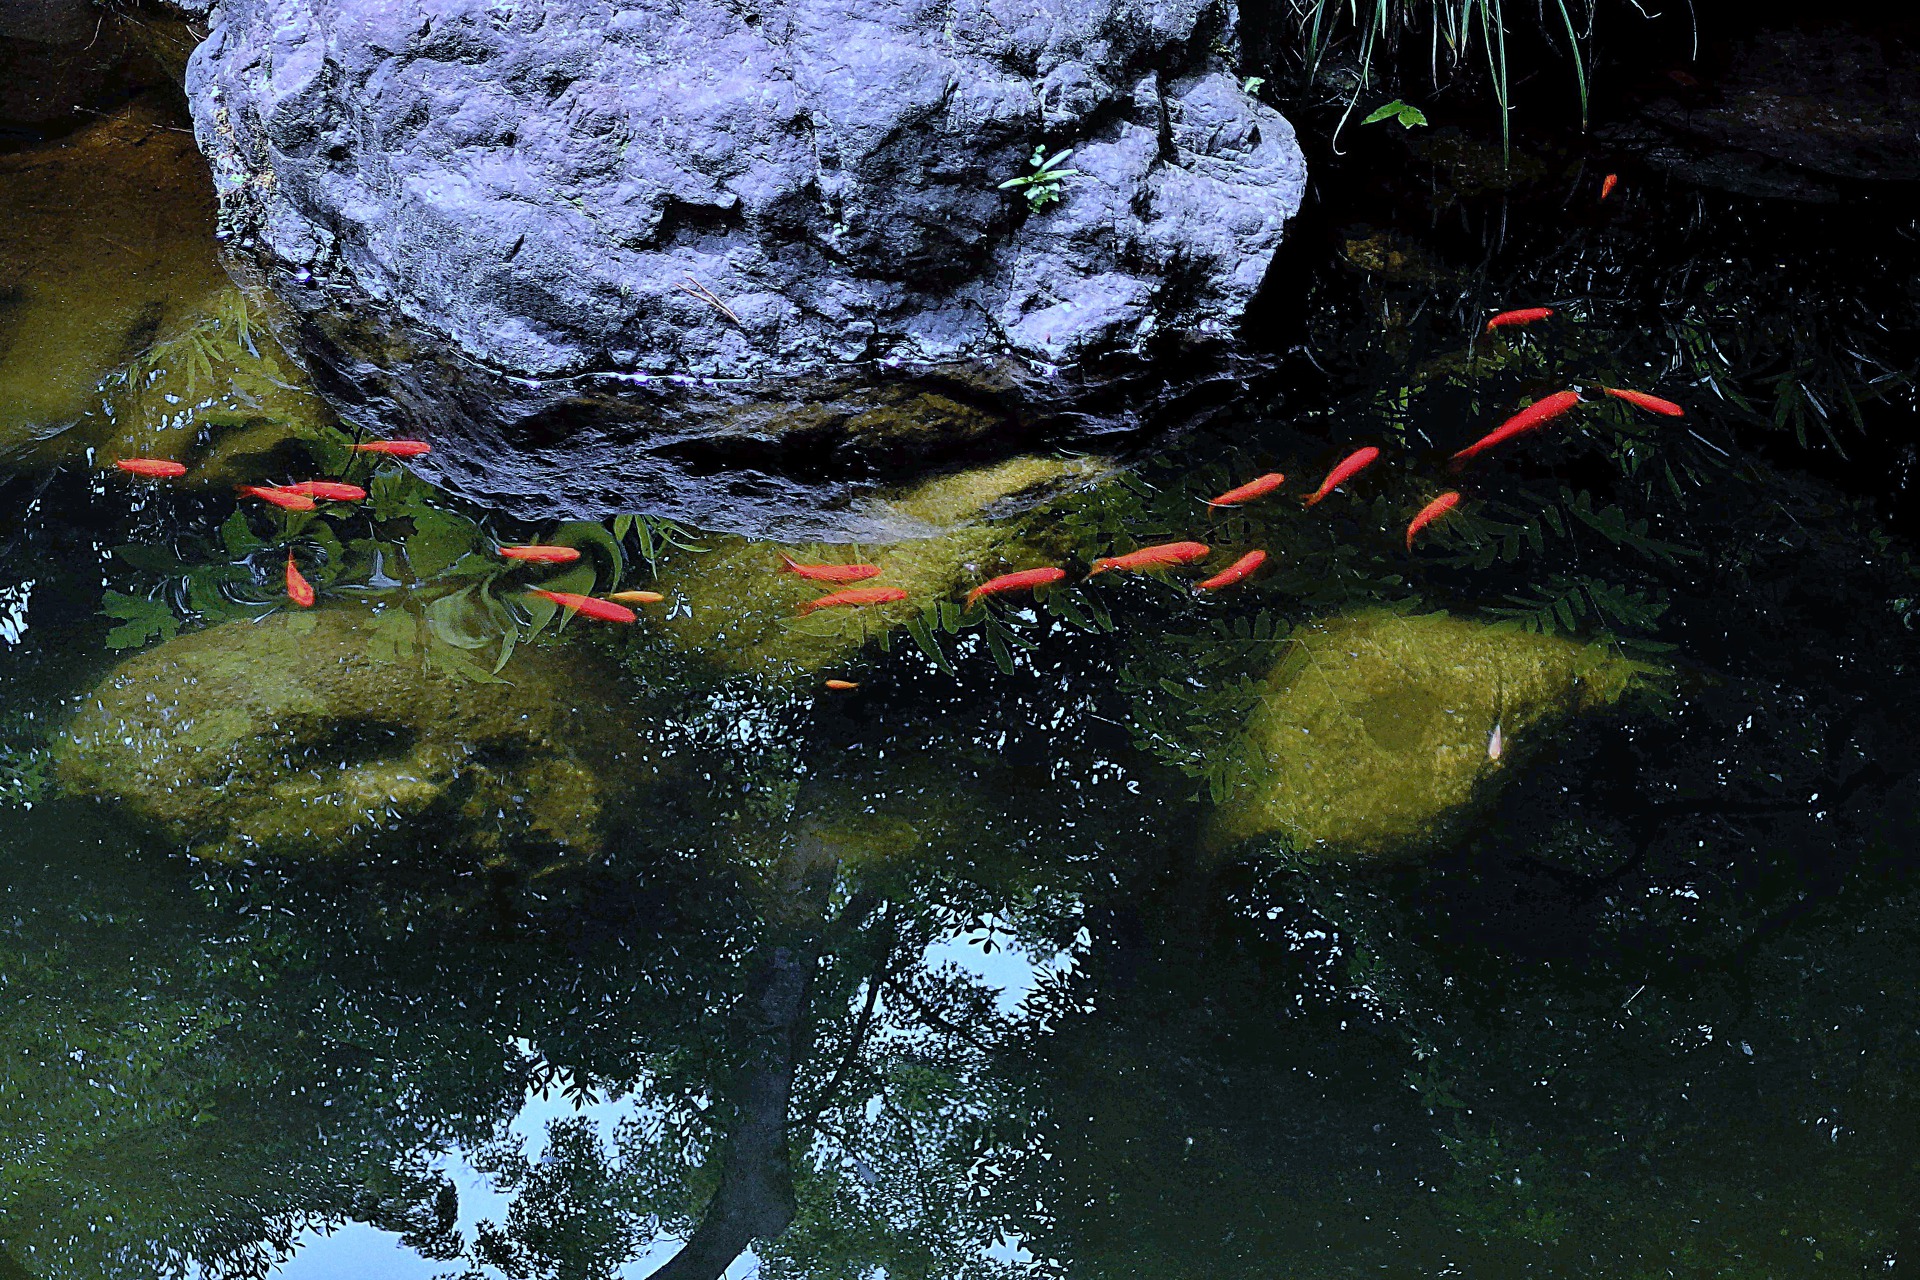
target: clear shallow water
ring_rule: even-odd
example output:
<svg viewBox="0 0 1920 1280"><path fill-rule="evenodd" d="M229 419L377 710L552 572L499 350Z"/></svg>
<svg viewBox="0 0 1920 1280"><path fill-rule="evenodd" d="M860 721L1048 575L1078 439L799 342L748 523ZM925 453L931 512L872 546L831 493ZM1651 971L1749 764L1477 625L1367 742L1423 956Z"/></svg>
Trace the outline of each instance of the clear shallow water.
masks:
<svg viewBox="0 0 1920 1280"><path fill-rule="evenodd" d="M1635 172L1604 208L1584 159L1539 146L1517 180L1487 178L1485 146L1455 133L1365 142L1321 183L1255 329L1276 370L1136 457L1024 459L891 495L938 535L868 554L914 594L898 611L796 619L811 590L781 573L773 549L638 519L593 528L518 525L362 460L277 343L271 304L224 284L199 175L163 99L0 158L0 192L26 215L1 278L0 806L0 1275L643 1275L708 1223L678 1274L859 1275L1854 1275L1911 1265L1915 1082L1916 637L1910 466L1917 257L1910 210L1893 194L1837 211L1734 202ZM957 606L986 574L1189 536L1274 558L1243 587L1197 600L1180 576L1102 579L980 611ZM1673 423L1608 403L1456 477L1444 459L1522 404L1569 383L1644 386L1688 407ZM289 518L234 499L231 484L346 474L374 490L366 505ZM559 624L525 586L661 591L632 629ZM582 546L582 565L550 574L500 566L494 543L537 539ZM1296 497L1363 444L1388 452L1344 494L1303 513ZM104 465L131 452L192 460L182 485L137 485ZM1273 469L1291 497L1227 513L1199 501ZM1435 492L1458 485L1463 507L1409 555L1404 523ZM1554 323L1490 341L1472 336L1493 309L1556 305ZM312 614L290 613L280 583L290 549L322 592ZM99 252L136 195L151 257Z"/></svg>

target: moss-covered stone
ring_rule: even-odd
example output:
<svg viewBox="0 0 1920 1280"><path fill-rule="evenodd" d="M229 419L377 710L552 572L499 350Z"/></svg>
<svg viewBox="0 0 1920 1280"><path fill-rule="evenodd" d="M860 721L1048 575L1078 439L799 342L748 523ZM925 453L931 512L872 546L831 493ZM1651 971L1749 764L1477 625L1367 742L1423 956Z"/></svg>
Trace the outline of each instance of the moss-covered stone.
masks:
<svg viewBox="0 0 1920 1280"><path fill-rule="evenodd" d="M0 159L0 213L11 230L0 248L0 459L44 464L72 459L91 447L103 458L162 457L189 464L185 485L223 486L257 479L293 437L317 435L332 418L297 364L280 348L267 321L267 299L243 292L228 279L218 260L209 174L186 135L162 108L144 100L60 142Z"/></svg>
<svg viewBox="0 0 1920 1280"><path fill-rule="evenodd" d="M1215 816L1214 835L1221 844L1276 833L1297 851L1334 858L1361 860L1415 856L1450 838L1530 750L1570 717L1611 707L1650 669L1601 647L1529 632L1517 626L1432 614L1412 617L1373 609L1303 628L1270 678L1246 729L1246 779ZM1489 747L1497 724L1503 747L1497 755Z"/></svg>
<svg viewBox="0 0 1920 1280"><path fill-rule="evenodd" d="M617 686L577 654L551 648L521 649L507 672L512 684L459 682L376 637L381 614L352 608L326 607L188 633L125 661L88 696L56 747L57 778L67 792L119 802L204 856L357 857L384 845L416 841L483 856L528 848L561 855L595 852L604 810L649 774L630 729L631 710L612 705L607 691Z"/></svg>
<svg viewBox="0 0 1920 1280"><path fill-rule="evenodd" d="M734 538L714 539L702 553L680 553L662 566L662 589L673 593L663 625L679 647L732 672L810 672L850 656L868 639L918 617L931 603L963 595L966 586L997 573L1047 562L1044 553L988 519L996 508L1101 474L1107 465L1097 460L1027 456L935 478L883 498L882 524L917 533L884 546L786 547ZM854 585L902 588L908 598L889 604L821 610L805 617L797 612L805 602L839 589L788 573L781 559L783 552L803 562L864 562L880 565L880 575Z"/></svg>
<svg viewBox="0 0 1920 1280"><path fill-rule="evenodd" d="M8 229L0 250L0 451L14 453L72 425L92 408L101 379L204 311L229 283L216 258L211 178L189 135L161 107L141 99L122 112L52 145L0 157L0 216Z"/></svg>

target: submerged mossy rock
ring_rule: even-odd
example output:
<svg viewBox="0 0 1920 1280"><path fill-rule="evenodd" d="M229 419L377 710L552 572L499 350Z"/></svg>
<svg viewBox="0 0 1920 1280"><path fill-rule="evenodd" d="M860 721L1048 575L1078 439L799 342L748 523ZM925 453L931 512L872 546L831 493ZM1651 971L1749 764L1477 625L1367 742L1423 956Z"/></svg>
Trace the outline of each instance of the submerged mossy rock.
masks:
<svg viewBox="0 0 1920 1280"><path fill-rule="evenodd" d="M64 431L94 408L101 379L141 354L158 338L190 324L229 284L215 254L212 180L192 141L153 100L141 99L120 113L52 144L0 157L0 213L8 232L0 241L0 456L17 455Z"/></svg>
<svg viewBox="0 0 1920 1280"><path fill-rule="evenodd" d="M662 567L663 588L673 593L664 626L678 647L733 673L812 672L854 654L867 639L909 622L938 600L959 600L967 586L996 574L1052 562L1059 549L1030 545L990 518L1001 504L1013 505L1101 475L1109 465L1099 460L1026 456L932 479L886 500L874 523L910 534L886 545L804 549L730 538L716 540L702 553L682 553ZM841 588L795 576L782 565L782 551L798 560L874 563L882 572L853 586L904 588L908 598L888 604L822 610L801 617L801 605Z"/></svg>
<svg viewBox="0 0 1920 1280"><path fill-rule="evenodd" d="M1218 845L1277 833L1296 851L1338 859L1369 860L1414 857L1447 841L1532 747L1570 717L1611 707L1650 669L1599 646L1529 632L1519 627L1434 614L1412 617L1371 609L1296 631L1288 655L1270 677L1246 732L1248 778L1216 815L1213 832ZM1489 745L1497 724L1504 744L1496 758Z"/></svg>
<svg viewBox="0 0 1920 1280"><path fill-rule="evenodd" d="M93 448L103 462L131 456L173 459L191 467L180 485L223 487L260 478L292 438L317 436L333 418L301 369L280 347L270 321L271 299L234 286L219 263L208 174L191 141L161 105L144 98L58 142L0 158L0 211L10 232L0 243L0 461L40 466L66 462Z"/></svg>
<svg viewBox="0 0 1920 1280"><path fill-rule="evenodd" d="M56 746L57 777L67 792L120 803L205 857L352 858L413 843L485 857L530 851L552 857L596 852L603 813L651 775L631 730L632 713L603 692L618 687L580 655L550 648L522 648L506 672L510 685L456 680L378 641L375 613L348 607L225 624L179 637L125 661L90 694Z"/></svg>

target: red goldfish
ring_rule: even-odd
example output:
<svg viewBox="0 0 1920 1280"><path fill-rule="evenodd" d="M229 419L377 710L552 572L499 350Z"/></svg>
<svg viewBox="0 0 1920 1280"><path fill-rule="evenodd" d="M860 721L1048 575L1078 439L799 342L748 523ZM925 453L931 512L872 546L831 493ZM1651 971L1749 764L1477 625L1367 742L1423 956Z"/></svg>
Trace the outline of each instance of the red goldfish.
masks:
<svg viewBox="0 0 1920 1280"><path fill-rule="evenodd" d="M545 545L510 545L498 548L498 554L503 558L527 563L548 564L565 564L577 561L582 554L576 547Z"/></svg>
<svg viewBox="0 0 1920 1280"><path fill-rule="evenodd" d="M290 550L287 555L285 573L285 584L287 597L303 609L315 606L316 596L314 589L298 568L293 554Z"/></svg>
<svg viewBox="0 0 1920 1280"><path fill-rule="evenodd" d="M1545 307L1535 307L1501 312L1488 320L1485 331L1489 333L1500 327L1524 325L1549 318L1554 314L1554 309Z"/></svg>
<svg viewBox="0 0 1920 1280"><path fill-rule="evenodd" d="M1036 588L1060 581L1066 577L1065 571L1055 567L1044 567L1001 575L980 584L970 591L965 604L970 609L981 597L1030 588Z"/></svg>
<svg viewBox="0 0 1920 1280"><path fill-rule="evenodd" d="M315 500L306 494L279 487L248 485L235 486L237 492L258 498L284 510L306 512L316 510Z"/></svg>
<svg viewBox="0 0 1920 1280"><path fill-rule="evenodd" d="M1254 550L1243 555L1225 570L1197 584L1196 590L1204 591L1215 590L1241 582L1255 571L1268 558L1265 550Z"/></svg>
<svg viewBox="0 0 1920 1280"><path fill-rule="evenodd" d="M1548 395L1510 418L1492 432L1452 456L1451 465L1456 469L1480 453L1507 440L1539 427L1562 415L1582 401L1577 392L1567 390Z"/></svg>
<svg viewBox="0 0 1920 1280"><path fill-rule="evenodd" d="M1317 490L1305 499L1305 505L1311 507L1329 495L1342 484L1380 457L1379 448L1368 446L1357 451L1338 464L1328 475Z"/></svg>
<svg viewBox="0 0 1920 1280"><path fill-rule="evenodd" d="M1621 400L1640 408L1666 416L1683 416L1684 411L1682 407L1670 401L1643 392L1627 389L1620 389L1602 386L1601 389L1607 396Z"/></svg>
<svg viewBox="0 0 1920 1280"><path fill-rule="evenodd" d="M1604 176L1601 186L1599 199L1603 201L1611 194L1618 182L1618 175L1609 173Z"/></svg>
<svg viewBox="0 0 1920 1280"><path fill-rule="evenodd" d="M532 593L547 599L571 612L601 620L620 623L634 623L638 616L631 610L621 605L590 596L532 588Z"/></svg>
<svg viewBox="0 0 1920 1280"><path fill-rule="evenodd" d="M907 599L909 594L906 590L895 587L849 588L800 605L799 611L803 616L824 608L863 606L895 602Z"/></svg>
<svg viewBox="0 0 1920 1280"><path fill-rule="evenodd" d="M1458 505L1462 495L1451 491L1439 495L1420 510L1411 521L1406 532L1406 548L1411 551L1416 536L1435 521Z"/></svg>
<svg viewBox="0 0 1920 1280"><path fill-rule="evenodd" d="M1285 480L1285 475L1277 473L1268 473L1232 489L1207 502L1210 507L1234 506L1260 498L1281 486Z"/></svg>
<svg viewBox="0 0 1920 1280"><path fill-rule="evenodd" d="M1198 542L1185 541L1145 547L1121 556L1097 558L1092 564L1089 577L1110 570L1143 571L1193 563L1210 555L1210 547Z"/></svg>
<svg viewBox="0 0 1920 1280"><path fill-rule="evenodd" d="M836 678L824 680L824 687L829 690L837 692L851 691L859 688L859 683Z"/></svg>
<svg viewBox="0 0 1920 1280"><path fill-rule="evenodd" d="M169 478L176 478L186 474L188 468L183 464L173 461L154 459L137 458L120 460L115 463L116 467L128 473L152 479Z"/></svg>
<svg viewBox="0 0 1920 1280"><path fill-rule="evenodd" d="M367 496L366 490L356 485L324 481L310 481L286 486L284 491L303 494L318 499L347 503L364 501Z"/></svg>
<svg viewBox="0 0 1920 1280"><path fill-rule="evenodd" d="M840 584L862 581L879 575L882 571L881 566L869 564L804 564L797 562L782 552L781 558L788 571L804 579Z"/></svg>
<svg viewBox="0 0 1920 1280"><path fill-rule="evenodd" d="M371 453L403 458L419 457L431 452L431 446L427 442L402 440L379 440L355 444L353 448L356 452Z"/></svg>
<svg viewBox="0 0 1920 1280"><path fill-rule="evenodd" d="M609 599L628 604L646 604L659 603L665 600L664 595L658 592L647 590L629 590L610 594Z"/></svg>

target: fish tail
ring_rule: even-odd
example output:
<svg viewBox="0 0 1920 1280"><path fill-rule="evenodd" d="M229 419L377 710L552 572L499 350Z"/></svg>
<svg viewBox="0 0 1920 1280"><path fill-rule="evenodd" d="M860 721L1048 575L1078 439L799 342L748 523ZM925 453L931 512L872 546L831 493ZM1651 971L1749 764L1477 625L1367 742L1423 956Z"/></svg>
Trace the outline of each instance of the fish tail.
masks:
<svg viewBox="0 0 1920 1280"><path fill-rule="evenodd" d="M1304 500L1303 505L1310 508L1326 497L1332 491L1323 489L1307 496Z"/></svg>

